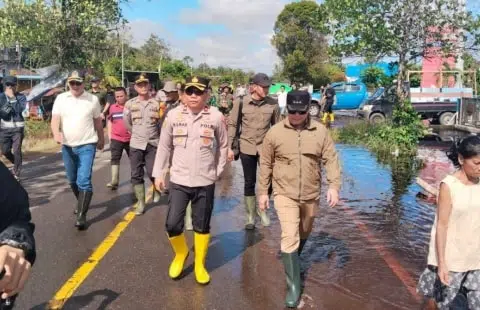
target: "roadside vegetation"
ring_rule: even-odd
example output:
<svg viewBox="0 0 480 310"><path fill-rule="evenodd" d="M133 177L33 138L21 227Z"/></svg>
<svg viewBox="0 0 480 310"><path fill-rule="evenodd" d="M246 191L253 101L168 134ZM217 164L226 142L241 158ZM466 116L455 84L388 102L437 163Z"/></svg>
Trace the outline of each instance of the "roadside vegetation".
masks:
<svg viewBox="0 0 480 310"><path fill-rule="evenodd" d="M27 120L25 128L25 136L23 144L23 151L27 153L32 153L36 152L47 153L59 150L58 144L54 140L50 128L50 124L48 121L38 120Z"/></svg>
<svg viewBox="0 0 480 310"><path fill-rule="evenodd" d="M378 124L371 124L367 122L355 122L339 129L335 129L333 135L337 142L356 145L361 145L366 147L373 152L381 156L390 155L402 155L408 156L416 154L419 139L423 137L425 129L422 124L418 115L409 102L405 101L402 105L396 105L394 110L392 119L386 122Z"/></svg>

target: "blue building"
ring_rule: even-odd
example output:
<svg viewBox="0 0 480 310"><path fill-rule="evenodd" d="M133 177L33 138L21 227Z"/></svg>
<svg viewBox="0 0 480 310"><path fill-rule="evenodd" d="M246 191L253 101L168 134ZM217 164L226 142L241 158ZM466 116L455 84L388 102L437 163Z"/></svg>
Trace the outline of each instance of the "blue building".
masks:
<svg viewBox="0 0 480 310"><path fill-rule="evenodd" d="M393 76L397 74L398 73L398 69L397 65L393 66L388 63L382 62L378 62L380 63L372 64L347 64L346 67L346 73L345 71L346 76L349 81L354 81L360 79L361 75L364 70L373 66L374 67L380 68L387 76Z"/></svg>

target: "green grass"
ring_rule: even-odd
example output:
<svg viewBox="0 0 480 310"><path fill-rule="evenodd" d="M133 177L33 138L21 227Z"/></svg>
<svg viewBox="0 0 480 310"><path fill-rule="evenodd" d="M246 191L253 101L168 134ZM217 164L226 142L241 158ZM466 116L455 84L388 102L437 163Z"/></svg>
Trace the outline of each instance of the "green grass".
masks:
<svg viewBox="0 0 480 310"><path fill-rule="evenodd" d="M409 126L395 126L390 123L388 123L373 125L366 122L358 122L349 124L342 128L338 128L332 131L332 135L335 141L346 144L357 145L361 145L378 154L390 154L397 153L403 155L415 155L417 150L418 137L416 132L412 132L412 128Z"/></svg>

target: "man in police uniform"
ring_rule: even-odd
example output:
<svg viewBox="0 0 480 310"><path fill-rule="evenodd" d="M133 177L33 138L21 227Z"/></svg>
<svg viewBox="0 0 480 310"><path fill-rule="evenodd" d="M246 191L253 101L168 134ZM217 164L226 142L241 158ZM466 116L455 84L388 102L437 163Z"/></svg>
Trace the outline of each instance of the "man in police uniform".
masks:
<svg viewBox="0 0 480 310"><path fill-rule="evenodd" d="M124 112L124 123L132 134L130 142L131 181L133 186L134 192L138 202L136 206L136 215L144 214L145 203L144 168L153 184L152 172L160 134L160 106L158 102L150 97L150 85L149 80L145 74L141 74L135 78L135 90L139 96L129 100L125 105ZM154 202L158 202L160 198L160 193L154 190Z"/></svg>
<svg viewBox="0 0 480 310"><path fill-rule="evenodd" d="M215 184L225 167L227 159L227 132L223 115L216 108L207 106L209 96L208 89L209 79L194 76L187 79L182 100L184 104L170 111L163 125L153 173L157 189L162 191L165 187L165 175L170 167L169 202L169 209L166 221L166 230L175 256L169 268L169 276L174 279L181 275L185 261L189 253L184 233L184 220L187 204L192 201L192 217L194 233L195 263L195 276L198 283L203 284L209 283L210 277L205 268L205 259L207 254L210 235L210 221L213 209ZM218 144L214 148L214 139Z"/></svg>
<svg viewBox="0 0 480 310"><path fill-rule="evenodd" d="M312 229L315 213L319 203L321 180L319 163L324 165L329 185L327 200L330 207L334 207L338 202L341 183L341 170L335 146L327 128L318 122L309 119L310 95L307 91L292 91L287 94L287 103L288 117L269 131L263 141L262 152L260 158L260 170L258 191L259 197L259 208L266 210L269 206L269 199L268 190L273 182L274 204L281 226L281 249L283 262L287 279L287 290L286 307L297 307L301 292L299 256Z"/></svg>
<svg viewBox="0 0 480 310"><path fill-rule="evenodd" d="M255 229L255 213L259 214L262 224L269 227L270 223L269 215L266 212L256 208L256 202L255 189L258 163L261 146L264 138L268 130L275 124L281 120L280 108L276 100L268 96L271 80L265 73L258 73L252 78L249 90L249 94L241 99L237 98L233 103L233 107L230 113L228 125L229 144L230 148L236 133L237 126L240 126L240 158L243 167L245 184L244 187L244 196L246 214L247 216L245 228L249 230ZM229 150L229 160L233 160L234 155L232 150ZM239 114L240 112L240 123L237 124Z"/></svg>

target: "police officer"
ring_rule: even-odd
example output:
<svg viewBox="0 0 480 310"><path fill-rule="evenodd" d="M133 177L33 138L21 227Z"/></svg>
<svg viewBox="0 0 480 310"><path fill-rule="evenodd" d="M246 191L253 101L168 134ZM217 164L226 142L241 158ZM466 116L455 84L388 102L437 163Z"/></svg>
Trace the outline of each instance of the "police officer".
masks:
<svg viewBox="0 0 480 310"><path fill-rule="evenodd" d="M172 110L182 104L181 99L182 94L183 96L183 84L177 85L172 81L166 81L162 90L164 92L166 103L161 102L161 107L163 111L164 109L162 120L163 124L164 119L169 111ZM193 227L191 215L192 214L191 209L191 203L190 201L186 209L185 222L185 229L190 231L193 230Z"/></svg>
<svg viewBox="0 0 480 310"><path fill-rule="evenodd" d="M129 100L125 105L124 112L124 120L125 124L131 133L130 146L131 180L135 195L138 201L136 207L136 215L144 214L145 202L144 168L146 168L147 173L153 184L154 180L152 174L153 166L157 149L160 133L160 103L150 97L150 83L148 77L143 73L135 78L135 90L139 96ZM158 202L161 194L154 189L154 202Z"/></svg>
<svg viewBox="0 0 480 310"><path fill-rule="evenodd" d="M281 246L282 258L287 279L287 286L286 307L296 307L299 301L301 290L299 256L312 229L316 209L318 208L321 182L320 163L325 167L329 186L326 198L331 208L338 203L339 191L341 184L341 171L336 150L329 132L324 125L309 119L310 94L305 91L292 91L287 94L287 103L288 117L269 131L265 137L260 158L260 170L258 191L259 197L259 207L263 210L269 208L269 201L268 190L272 182L275 195L274 204L281 226Z"/></svg>
<svg viewBox="0 0 480 310"><path fill-rule="evenodd" d="M169 198L169 209L166 221L166 230L175 256L169 268L169 276L174 279L179 277L182 272L184 264L189 252L183 230L185 212L188 202L192 200L192 216L194 232L195 264L195 273L196 281L201 284L209 283L210 277L205 267L205 259L207 254L210 235L210 220L212 215L214 200L215 183L223 171L226 164L228 147L227 132L223 115L215 108L206 105L209 98L209 79L194 76L187 78L183 98L184 105L176 108L169 112L163 126L154 168L155 186L161 191L165 186L165 175L170 165L170 157L172 156L170 171ZM218 146L214 147L214 139Z"/></svg>
<svg viewBox="0 0 480 310"><path fill-rule="evenodd" d="M229 118L228 126L229 146L232 147L232 143L235 137L237 126L241 128L239 139L240 141L240 157L243 168L245 183L244 187L245 203L247 218L245 228L250 230L255 228L255 210L260 217L262 223L265 227L270 225L270 220L268 215L265 211L259 210L256 206L255 186L259 156L263 139L270 127L281 120L281 115L279 106L276 100L268 96L271 80L266 74L258 73L253 77L249 88L250 94L246 96L241 100L237 98L234 102ZM233 159L234 154L232 150L229 150L229 160ZM240 119L240 123L236 122Z"/></svg>

